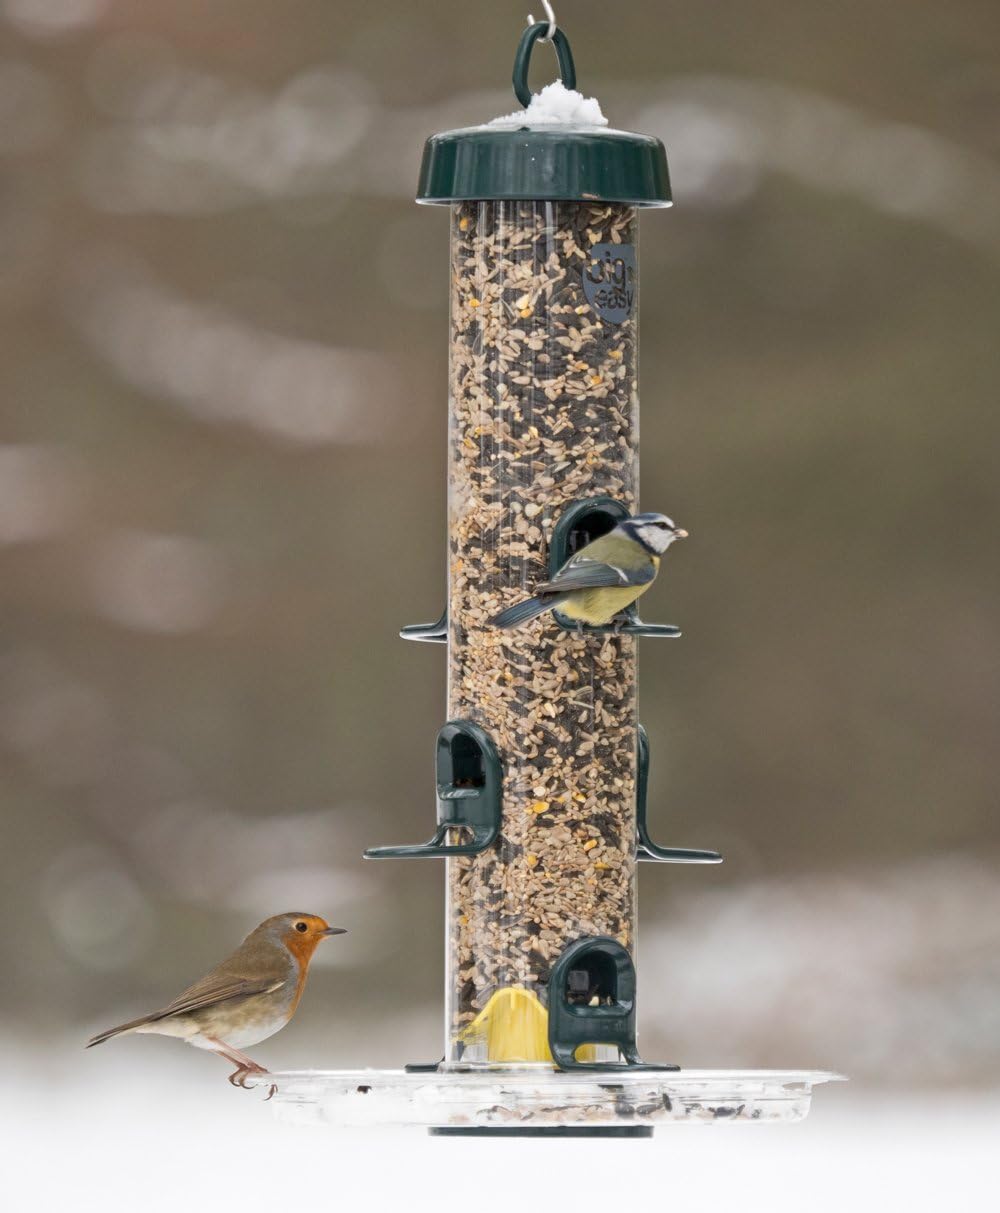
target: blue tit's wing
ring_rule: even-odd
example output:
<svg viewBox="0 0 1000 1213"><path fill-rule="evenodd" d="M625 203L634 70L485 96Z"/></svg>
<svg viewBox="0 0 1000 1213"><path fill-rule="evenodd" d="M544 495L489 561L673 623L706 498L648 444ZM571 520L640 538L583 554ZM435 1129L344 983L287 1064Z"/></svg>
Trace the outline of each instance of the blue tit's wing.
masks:
<svg viewBox="0 0 1000 1213"><path fill-rule="evenodd" d="M602 561L580 554L570 559L551 580L535 587L535 594L561 594L579 590L602 588L619 588L646 585L656 577L656 567L649 561L643 561L638 567L625 569L610 562Z"/></svg>

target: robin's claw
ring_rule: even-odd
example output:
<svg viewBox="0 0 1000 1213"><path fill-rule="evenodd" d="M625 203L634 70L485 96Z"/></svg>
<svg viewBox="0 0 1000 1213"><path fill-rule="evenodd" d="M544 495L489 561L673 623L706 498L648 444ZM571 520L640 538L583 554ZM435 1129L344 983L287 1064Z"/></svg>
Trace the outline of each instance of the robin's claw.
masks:
<svg viewBox="0 0 1000 1213"><path fill-rule="evenodd" d="M252 1063L253 1064L239 1066L228 1078L229 1083L234 1086L246 1090L252 1089L254 1084L247 1082L252 1076L269 1074L265 1067ZM271 1098L276 1089L275 1085L271 1083L267 1099Z"/></svg>

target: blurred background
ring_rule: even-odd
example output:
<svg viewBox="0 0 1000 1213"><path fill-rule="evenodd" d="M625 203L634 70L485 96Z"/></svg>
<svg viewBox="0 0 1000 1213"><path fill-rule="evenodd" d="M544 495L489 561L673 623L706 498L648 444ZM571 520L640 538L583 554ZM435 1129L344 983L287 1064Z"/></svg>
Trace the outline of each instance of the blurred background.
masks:
<svg viewBox="0 0 1000 1213"><path fill-rule="evenodd" d="M525 3L353 4L315 0L0 0L0 911L4 1050L58 1083L108 1084L165 1071L228 1097L221 1064L165 1040L125 1040L84 1055L89 1033L165 1002L271 912L317 911L351 932L322 951L295 1025L255 1052L274 1068L398 1064L440 1056L444 872L436 865L363 863L365 845L421 840L432 832L432 745L444 711L444 652L396 639L400 625L436 618L444 599L447 215L412 204L423 138L511 110L509 74ZM983 1090L1000 1080L1000 816L997 812L997 445L1000 438L1000 8L983 0L627 2L560 0L584 92L597 95L612 124L661 136L668 148L676 206L642 216L643 507L668 511L692 532L646 612L684 627L684 640L642 648L642 716L654 745L650 808L658 840L724 851L721 869L645 866L641 875L640 1018L644 1053L697 1066L820 1066L850 1073L856 1091ZM536 88L556 74L545 47L535 57Z"/></svg>

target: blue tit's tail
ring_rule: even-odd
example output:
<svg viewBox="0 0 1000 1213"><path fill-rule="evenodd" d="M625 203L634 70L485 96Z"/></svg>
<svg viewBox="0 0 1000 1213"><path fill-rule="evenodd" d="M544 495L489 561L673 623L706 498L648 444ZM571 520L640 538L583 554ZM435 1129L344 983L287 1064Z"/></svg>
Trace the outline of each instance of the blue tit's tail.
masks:
<svg viewBox="0 0 1000 1213"><path fill-rule="evenodd" d="M502 629L508 629L516 627L532 619L557 606L562 601L562 597L547 595L545 597L533 596L499 613L487 621L489 625Z"/></svg>

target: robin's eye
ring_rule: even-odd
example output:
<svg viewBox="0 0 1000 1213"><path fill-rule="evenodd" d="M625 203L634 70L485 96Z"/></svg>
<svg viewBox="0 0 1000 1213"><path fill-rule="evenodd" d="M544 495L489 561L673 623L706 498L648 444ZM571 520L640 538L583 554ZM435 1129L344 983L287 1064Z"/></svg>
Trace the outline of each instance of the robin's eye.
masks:
<svg viewBox="0 0 1000 1213"><path fill-rule="evenodd" d="M308 924L304 922L300 921L295 924L295 929L300 932L304 932L308 930Z"/></svg>

